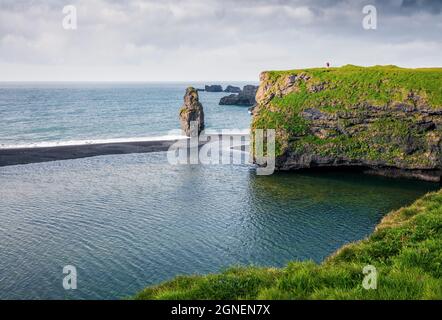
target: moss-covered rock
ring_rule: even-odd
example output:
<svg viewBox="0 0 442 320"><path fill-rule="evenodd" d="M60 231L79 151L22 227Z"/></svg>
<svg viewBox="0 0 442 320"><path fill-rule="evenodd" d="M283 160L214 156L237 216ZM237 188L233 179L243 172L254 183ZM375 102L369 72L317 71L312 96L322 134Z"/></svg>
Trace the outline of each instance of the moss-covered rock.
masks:
<svg viewBox="0 0 442 320"><path fill-rule="evenodd" d="M256 97L257 105L253 113L252 130L257 129L276 129L276 143L277 169L284 170L318 167L353 166L368 168L371 173L379 173L397 176L405 176L434 181L439 181L442 174L442 69L406 69L392 66L359 67L350 65L339 68L321 68L298 70L265 72L261 74L261 82Z"/></svg>

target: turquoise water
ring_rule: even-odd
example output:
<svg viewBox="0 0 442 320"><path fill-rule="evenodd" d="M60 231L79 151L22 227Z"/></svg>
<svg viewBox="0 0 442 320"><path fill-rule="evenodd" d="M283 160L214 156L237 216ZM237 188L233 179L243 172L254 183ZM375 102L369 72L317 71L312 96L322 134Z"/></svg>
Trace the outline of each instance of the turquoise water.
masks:
<svg viewBox="0 0 442 320"><path fill-rule="evenodd" d="M165 153L106 156L83 159L14 166L0 168L0 299L114 299L133 294L145 286L158 283L176 275L215 272L232 265L284 266L288 261L310 259L319 262L345 243L361 239L368 235L384 214L409 203L436 186L430 184L411 181L401 181L342 173L300 174L288 173L269 176L256 176L254 168L247 165L191 166L185 165L173 166L167 163ZM62 267L73 264L78 270L78 290L65 291L62 286Z"/></svg>
<svg viewBox="0 0 442 320"><path fill-rule="evenodd" d="M385 214L392 210L408 204L437 186L429 183L395 180L344 173L281 173L270 176L257 176L252 165L172 165L167 162L165 153L104 156L82 159L0 167L0 299L119 299L135 293L148 285L156 284L180 274L217 272L231 265L283 266L291 260L312 260L319 262L342 245L366 237ZM0 84L0 145L7 146L119 138L130 138L167 135L179 125L177 116L186 84ZM218 106L218 100L224 94L200 93L205 110L208 129L243 129L249 126L250 118L245 107ZM63 268L66 264L76 266L78 273L78 289L67 291L62 288Z"/></svg>
<svg viewBox="0 0 442 320"><path fill-rule="evenodd" d="M2 122L0 129L0 146L29 145L43 143L105 139L147 137L169 135L170 131L179 129L178 113L183 101L185 90L189 85L204 87L204 83L60 83L0 83L0 118ZM200 100L204 106L207 129L247 129L250 124L250 117L246 107L236 106L218 106L219 99L227 93L212 93L200 92ZM247 83L233 83L240 86Z"/></svg>

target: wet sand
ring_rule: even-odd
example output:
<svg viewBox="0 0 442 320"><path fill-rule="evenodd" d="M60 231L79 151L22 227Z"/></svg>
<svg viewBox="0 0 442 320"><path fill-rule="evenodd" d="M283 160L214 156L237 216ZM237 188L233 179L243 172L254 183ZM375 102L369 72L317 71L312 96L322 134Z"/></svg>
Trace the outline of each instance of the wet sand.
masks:
<svg viewBox="0 0 442 320"><path fill-rule="evenodd" d="M171 145L178 141L183 141L184 144L186 140L164 140L162 141L126 142L112 143L93 144L41 147L36 147L9 149L0 149L0 166L4 166L42 162L82 158L103 155L121 154L154 152L167 151Z"/></svg>

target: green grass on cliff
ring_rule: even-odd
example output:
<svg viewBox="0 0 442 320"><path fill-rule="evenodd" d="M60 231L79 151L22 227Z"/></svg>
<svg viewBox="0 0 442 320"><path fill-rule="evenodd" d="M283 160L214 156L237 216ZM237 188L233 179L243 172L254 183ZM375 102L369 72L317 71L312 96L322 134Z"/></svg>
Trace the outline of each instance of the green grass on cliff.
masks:
<svg viewBox="0 0 442 320"><path fill-rule="evenodd" d="M362 67L350 65L337 68L318 68L283 71L270 71L270 78L276 81L286 75L304 73L312 78L308 81L307 89L319 84L324 84L325 89L310 96L304 91L275 100L275 104L304 107L309 105L314 106L320 105L326 108L330 107L336 111L361 102L366 102L374 105L381 106L398 102L408 102L413 103L412 98L408 95L412 92L416 95L421 97L422 101L430 107L442 108L442 68L430 68L410 69L391 66ZM304 96L300 100L299 95Z"/></svg>
<svg viewBox="0 0 442 320"><path fill-rule="evenodd" d="M375 231L368 239L345 246L321 264L310 262L293 262L283 269L271 268L243 267L232 268L218 274L187 276L181 276L157 286L147 288L135 296L135 299L442 299L442 191L427 195L410 206L391 213L384 218ZM363 276L362 269L367 265L375 266L378 272L377 290L367 290L362 287Z"/></svg>
<svg viewBox="0 0 442 320"><path fill-rule="evenodd" d="M258 128L277 129L276 155L280 156L287 150L295 150L299 153L317 154L326 157L341 157L349 159L360 159L370 161L380 161L388 165L412 168L417 165L424 165L429 161L426 148L413 148L410 141L416 146L427 146L425 134L414 129L412 122L417 123L421 120L417 114L407 114L407 119L392 118L388 115L364 127L350 122L352 118L366 119L367 106L384 108L386 112L398 104L412 107L428 109L442 109L442 68L407 69L391 66L360 67L349 65L340 68L317 68L267 72L267 77L261 85L270 89L268 94L275 94L266 105L259 107L252 123L252 129ZM302 111L311 108L339 118L335 130L325 127L324 135L320 137L312 135L309 131L310 122L302 117ZM298 79L294 87L281 95L288 77L295 75ZM363 130L351 132L353 128L367 128Z"/></svg>

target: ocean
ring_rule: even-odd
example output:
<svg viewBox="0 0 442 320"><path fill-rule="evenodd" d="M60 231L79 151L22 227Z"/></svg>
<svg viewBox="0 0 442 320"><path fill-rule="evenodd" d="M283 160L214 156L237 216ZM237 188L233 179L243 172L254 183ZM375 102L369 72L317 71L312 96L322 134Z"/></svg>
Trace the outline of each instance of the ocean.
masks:
<svg viewBox="0 0 442 320"><path fill-rule="evenodd" d="M35 146L47 146L63 144L76 144L100 142L104 140L130 141L135 140L147 140L156 138L173 137L180 135L178 115L186 88L191 85L197 88L204 87L204 83L6 83L0 83L0 118L2 122L0 129L0 148ZM219 99L229 93L217 93L199 92L200 100L204 107L207 130L234 129L245 129L249 128L251 118L245 106L218 106ZM248 83L232 83L241 87Z"/></svg>

